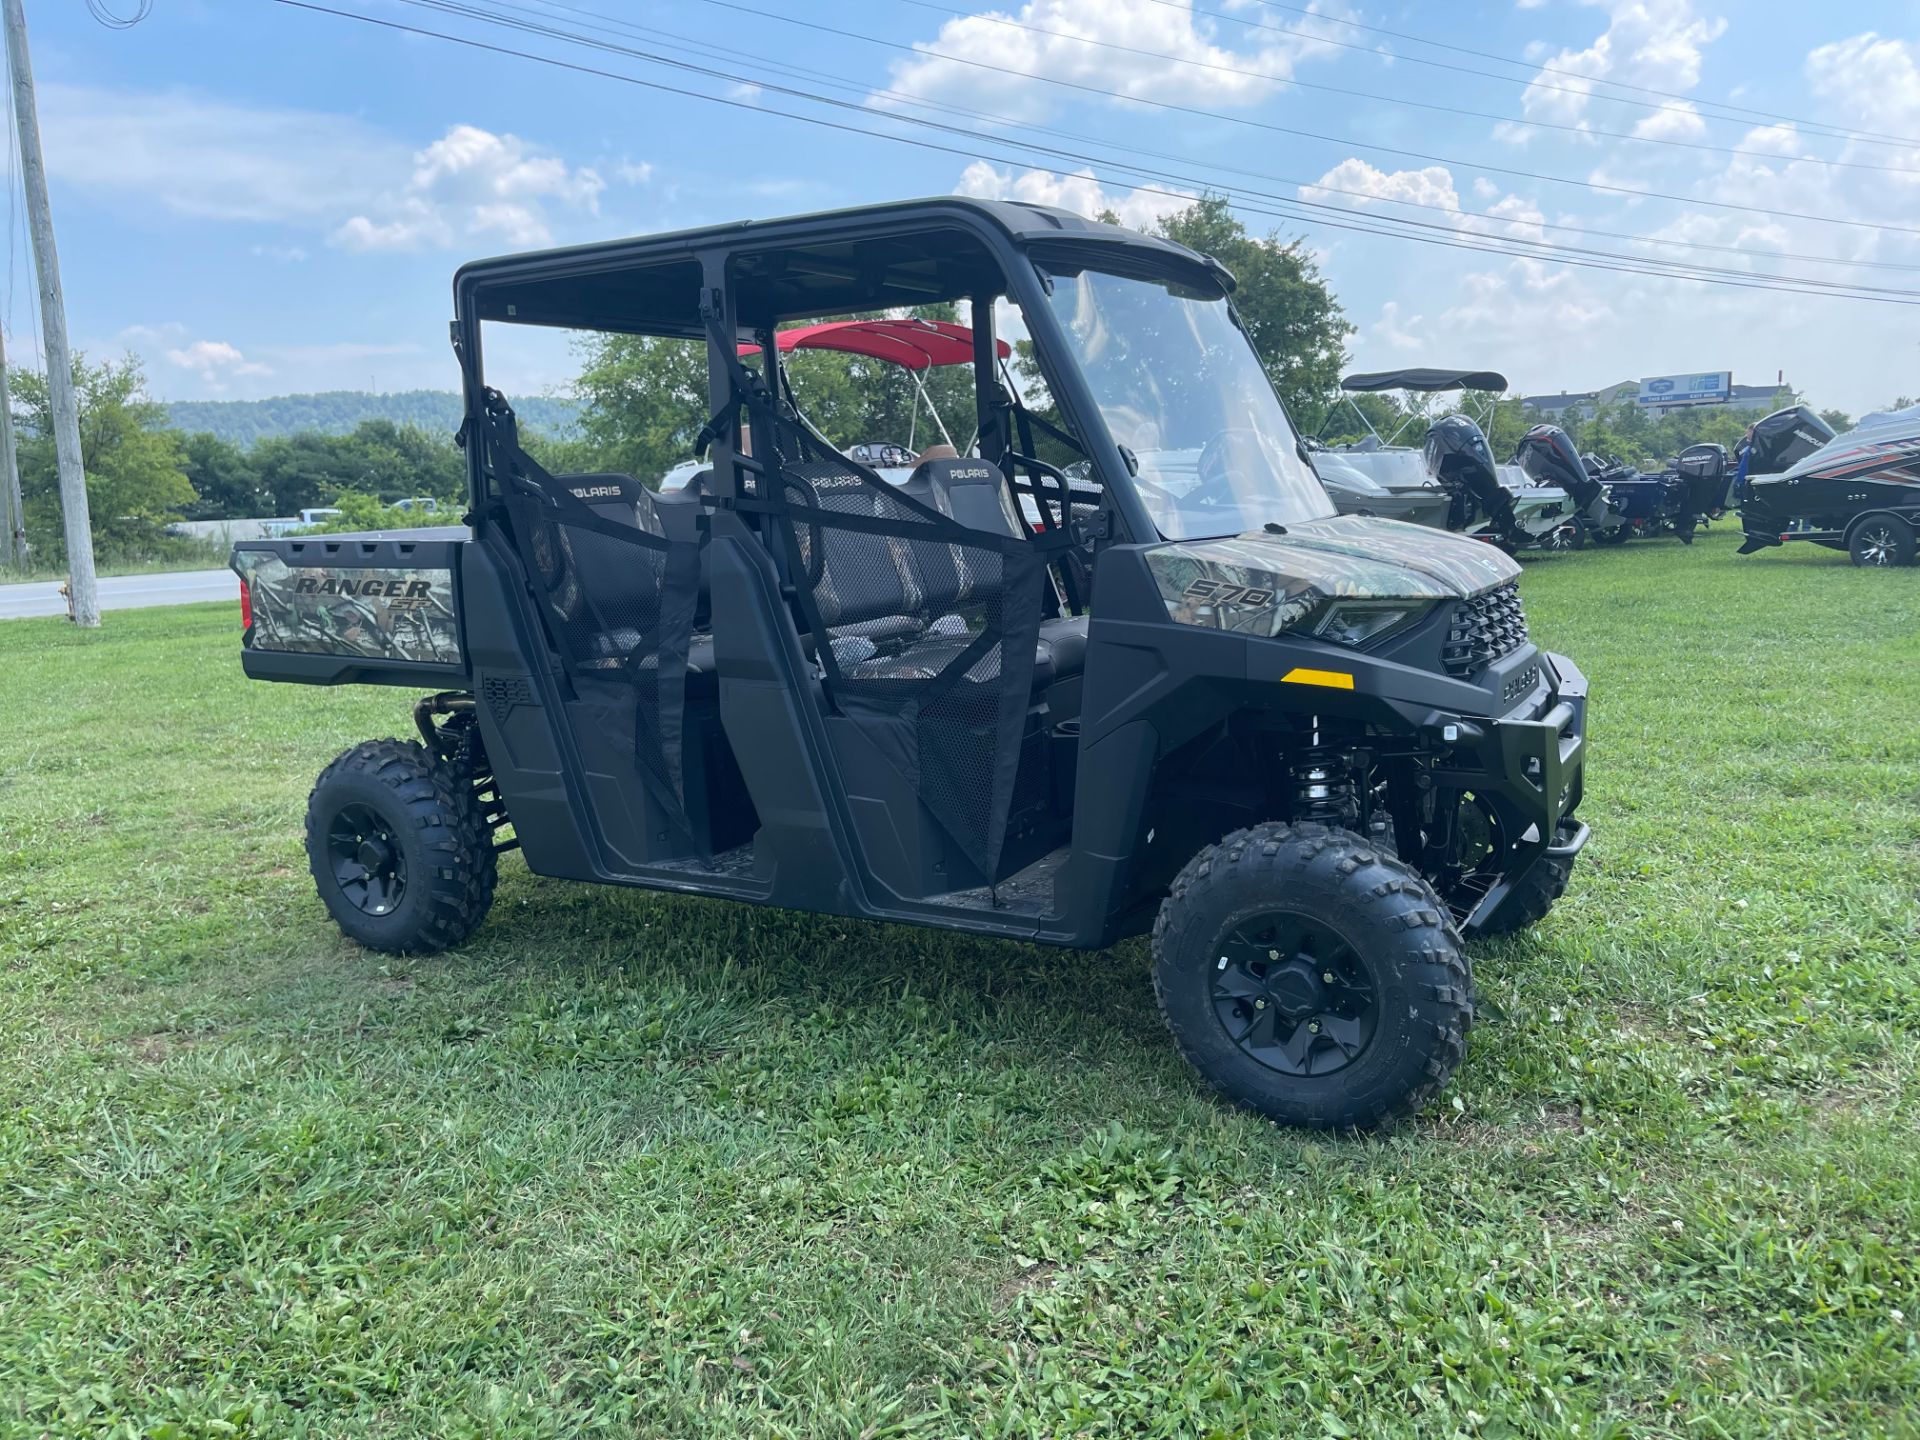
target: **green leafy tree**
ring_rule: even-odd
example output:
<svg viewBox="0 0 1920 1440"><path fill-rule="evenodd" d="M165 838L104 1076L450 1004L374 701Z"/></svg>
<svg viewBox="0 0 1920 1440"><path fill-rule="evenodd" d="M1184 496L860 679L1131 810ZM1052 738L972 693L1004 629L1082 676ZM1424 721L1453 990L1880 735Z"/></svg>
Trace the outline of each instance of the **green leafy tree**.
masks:
<svg viewBox="0 0 1920 1440"><path fill-rule="evenodd" d="M263 517L272 514L273 499L249 453L205 430L183 436L181 443L183 468L197 496L187 509L185 518L197 520Z"/></svg>
<svg viewBox="0 0 1920 1440"><path fill-rule="evenodd" d="M574 471L609 471L628 474L654 485L665 471L692 455L696 436L709 417L705 343L648 336L596 335L583 337L578 347L583 366L575 387L582 405L578 444L548 448L540 457L550 468Z"/></svg>
<svg viewBox="0 0 1920 1440"><path fill-rule="evenodd" d="M1838 433L1843 433L1853 428L1856 421L1846 412L1837 408L1823 410L1818 412L1821 419Z"/></svg>
<svg viewBox="0 0 1920 1440"><path fill-rule="evenodd" d="M103 559L151 555L163 542L165 525L179 519L196 498L185 469L181 437L166 425L165 409L150 399L137 357L91 365L78 353L72 360L80 442L95 547ZM30 544L46 560L62 559L65 549L49 391L44 374L18 371L12 378L19 440L18 459Z"/></svg>
<svg viewBox="0 0 1920 1440"><path fill-rule="evenodd" d="M464 490L464 458L449 440L414 427L383 420L369 420L342 436L307 431L261 441L249 455L276 514L292 514L304 508L333 503L340 494L363 494L385 503L421 495L450 501Z"/></svg>
<svg viewBox="0 0 1920 1440"><path fill-rule="evenodd" d="M1262 237L1250 233L1221 196L1207 195L1181 211L1162 217L1155 228L1160 235L1221 261L1235 276L1234 306L1279 396L1300 425L1316 424L1338 391L1338 380L1346 359L1345 341L1354 330L1301 240L1284 240L1277 231Z"/></svg>
<svg viewBox="0 0 1920 1440"><path fill-rule="evenodd" d="M349 492L337 496L333 504L341 513L295 533L321 534L404 529L450 524L457 516L457 509L450 515L445 504L435 513L418 506L404 509L382 503L377 497L364 493Z"/></svg>

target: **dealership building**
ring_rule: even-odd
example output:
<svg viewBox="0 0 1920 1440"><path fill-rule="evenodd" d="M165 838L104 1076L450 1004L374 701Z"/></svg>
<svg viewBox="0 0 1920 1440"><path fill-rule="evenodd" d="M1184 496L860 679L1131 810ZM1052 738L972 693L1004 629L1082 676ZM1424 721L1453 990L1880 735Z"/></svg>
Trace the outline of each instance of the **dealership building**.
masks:
<svg viewBox="0 0 1920 1440"><path fill-rule="evenodd" d="M1601 408L1627 403L1657 412L1678 408L1706 405L1763 414L1781 407L1780 392L1792 390L1781 373L1773 384L1733 384L1731 372L1700 372L1693 374L1650 377L1639 380L1628 380L1591 392L1566 392L1521 397L1523 408L1545 420L1558 422L1570 417L1590 421Z"/></svg>

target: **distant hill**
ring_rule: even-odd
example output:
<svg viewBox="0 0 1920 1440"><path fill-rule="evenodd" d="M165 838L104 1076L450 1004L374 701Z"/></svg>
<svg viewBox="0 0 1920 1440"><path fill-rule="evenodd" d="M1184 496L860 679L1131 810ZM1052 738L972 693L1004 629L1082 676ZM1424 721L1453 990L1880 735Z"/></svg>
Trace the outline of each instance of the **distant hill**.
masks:
<svg viewBox="0 0 1920 1440"><path fill-rule="evenodd" d="M457 393L427 390L380 393L344 390L286 395L254 400L177 401L165 404L172 425L186 432L209 431L237 445L248 446L259 440L309 430L345 435L365 420L384 419L437 433L451 434L460 425L461 401ZM515 400L515 408L524 427L551 438L572 432L580 416L577 402L526 396Z"/></svg>

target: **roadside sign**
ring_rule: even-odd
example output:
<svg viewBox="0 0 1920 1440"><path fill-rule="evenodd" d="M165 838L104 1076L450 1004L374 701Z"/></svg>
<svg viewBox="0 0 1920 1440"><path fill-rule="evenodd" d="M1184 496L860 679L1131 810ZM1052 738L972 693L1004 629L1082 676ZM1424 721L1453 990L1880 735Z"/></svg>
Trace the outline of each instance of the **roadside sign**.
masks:
<svg viewBox="0 0 1920 1440"><path fill-rule="evenodd" d="M1731 394L1731 371L1719 371L1645 378L1641 380L1635 403L1642 407L1662 407L1720 403L1729 399Z"/></svg>

